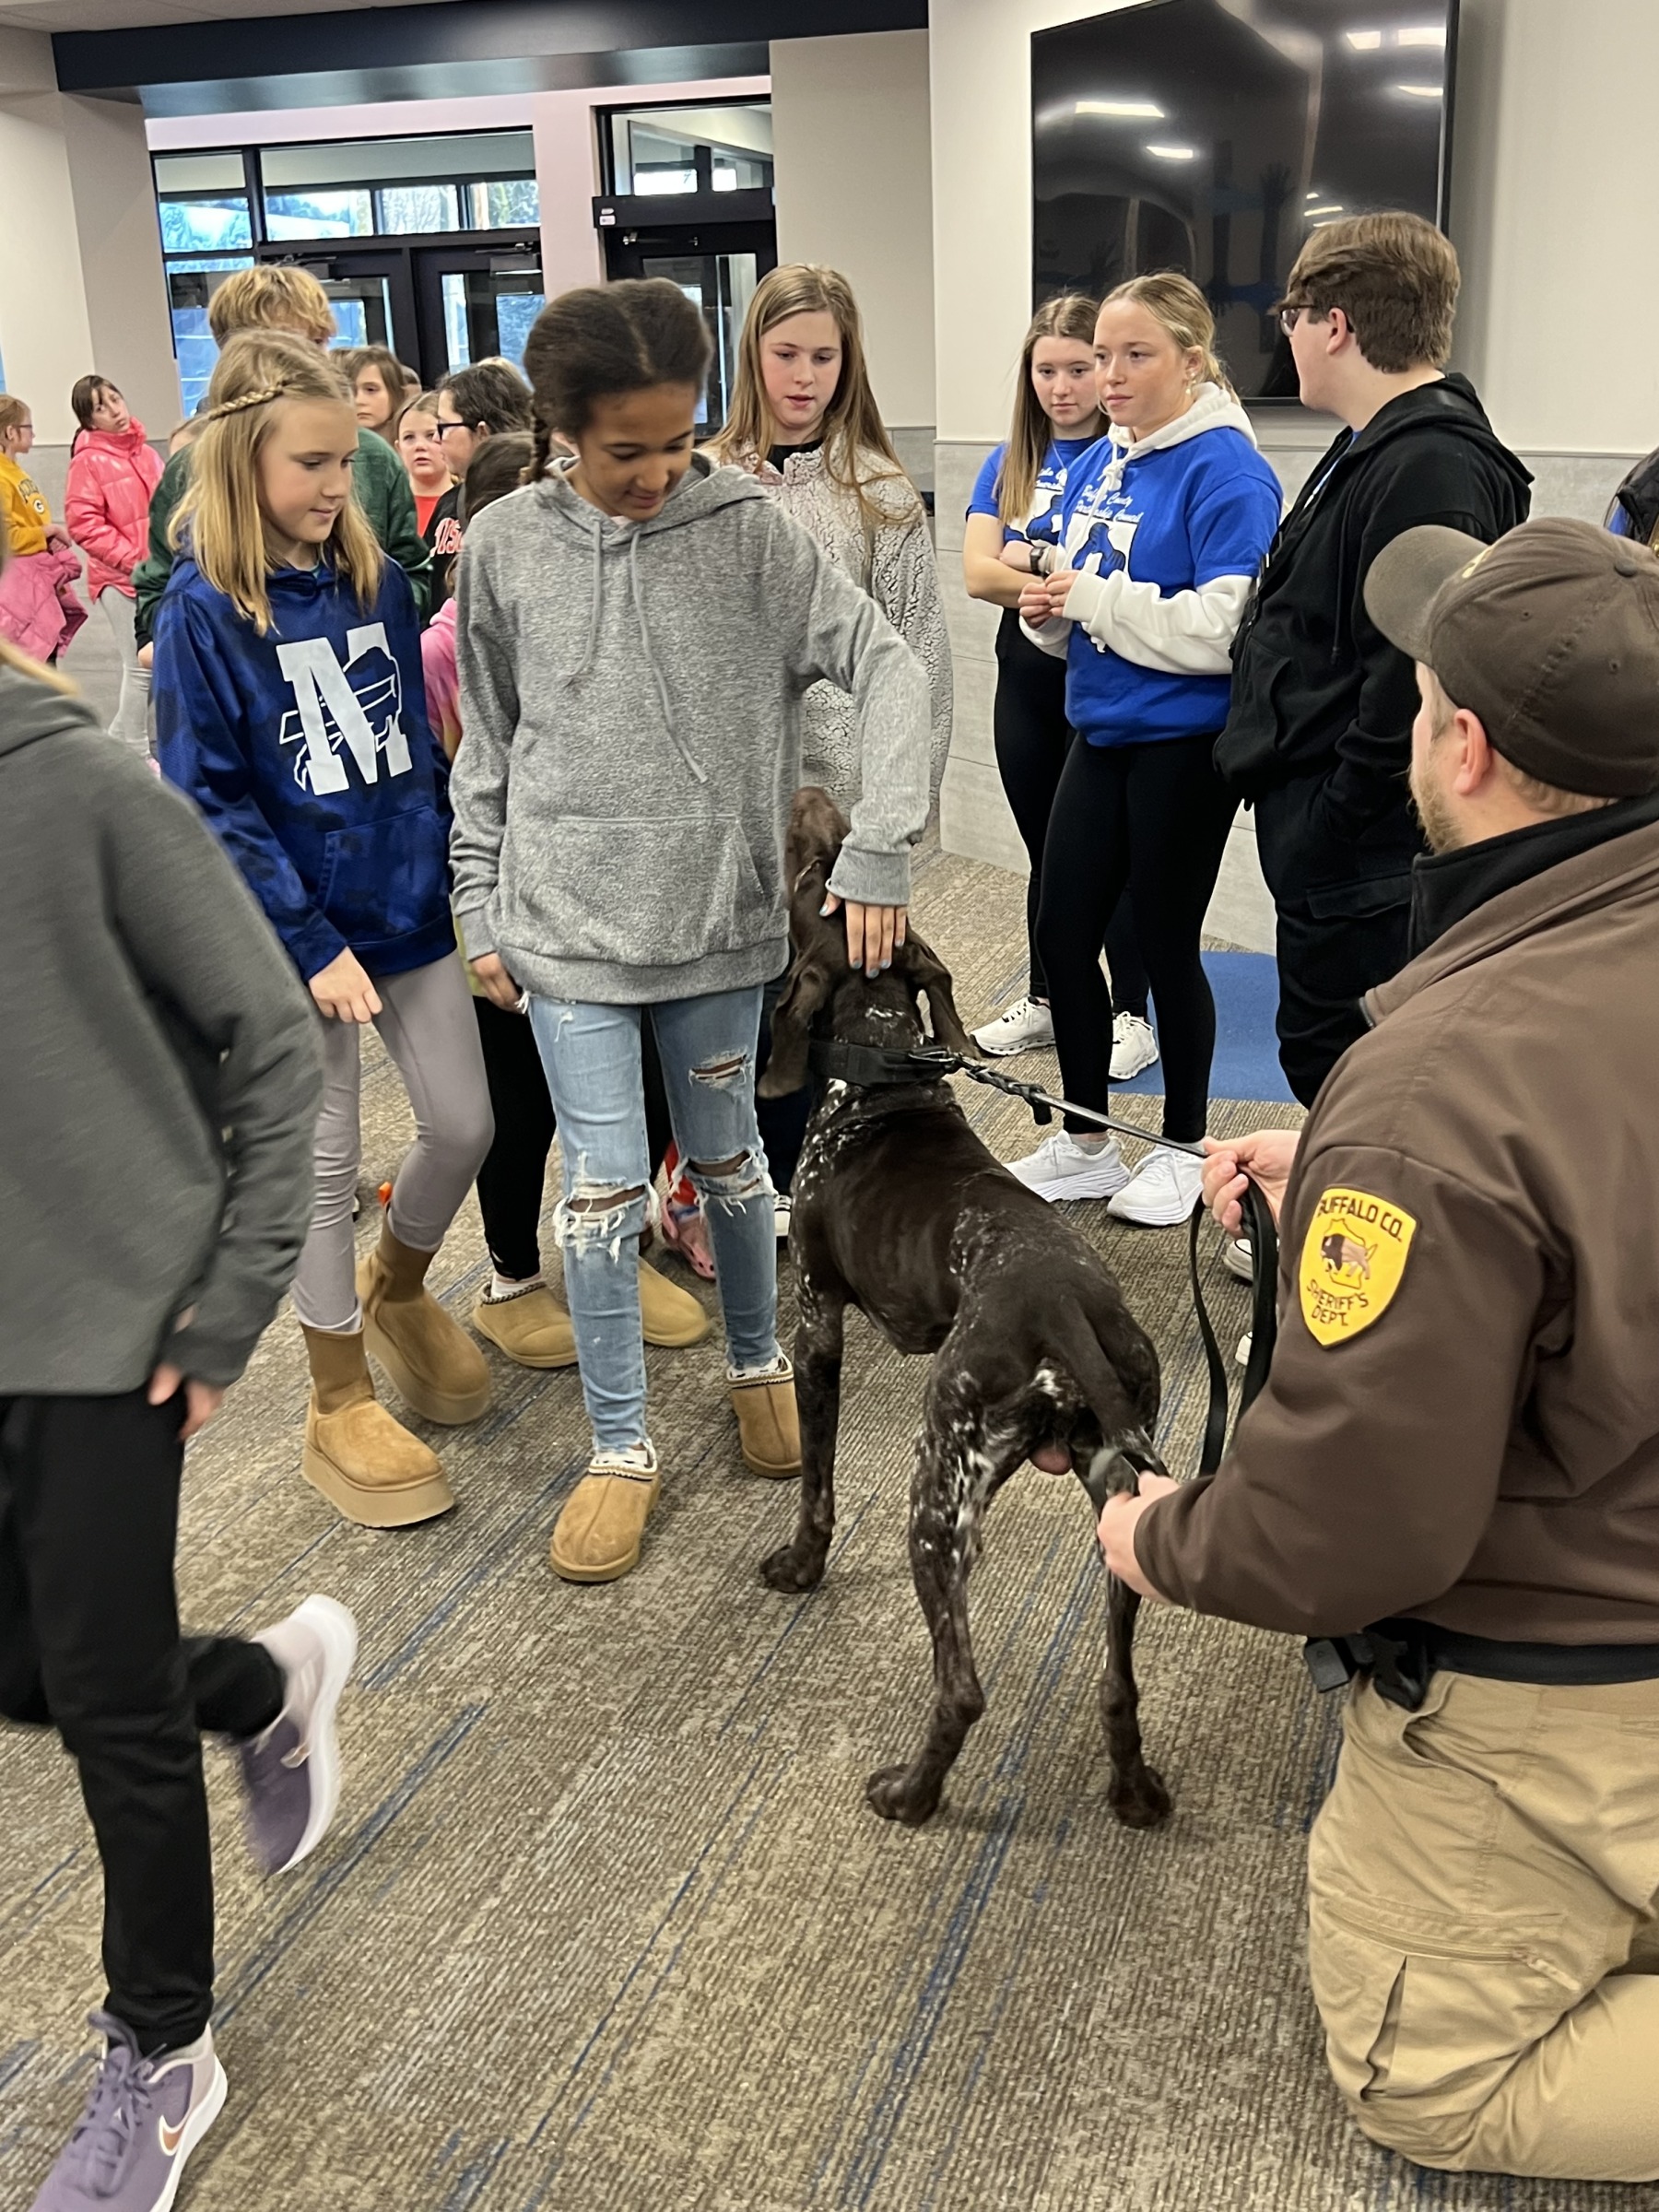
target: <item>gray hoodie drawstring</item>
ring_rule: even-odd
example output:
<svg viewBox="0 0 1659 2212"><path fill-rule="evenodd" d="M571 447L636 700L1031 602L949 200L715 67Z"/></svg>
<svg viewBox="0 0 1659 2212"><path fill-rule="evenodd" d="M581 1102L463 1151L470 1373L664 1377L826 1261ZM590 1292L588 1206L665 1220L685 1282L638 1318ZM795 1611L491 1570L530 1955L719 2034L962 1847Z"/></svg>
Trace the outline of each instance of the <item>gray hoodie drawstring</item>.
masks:
<svg viewBox="0 0 1659 2212"><path fill-rule="evenodd" d="M688 747L680 734L677 716L665 674L657 661L646 614L638 561L641 533L635 528L629 553L631 596L647 665L653 675L670 737L688 769L699 783L708 784L707 770Z"/></svg>
<svg viewBox="0 0 1659 2212"><path fill-rule="evenodd" d="M562 682L564 688L572 688L581 677L590 671L596 658L602 620L604 539L603 524L594 530L594 555L589 631L584 653L580 663L564 676Z"/></svg>

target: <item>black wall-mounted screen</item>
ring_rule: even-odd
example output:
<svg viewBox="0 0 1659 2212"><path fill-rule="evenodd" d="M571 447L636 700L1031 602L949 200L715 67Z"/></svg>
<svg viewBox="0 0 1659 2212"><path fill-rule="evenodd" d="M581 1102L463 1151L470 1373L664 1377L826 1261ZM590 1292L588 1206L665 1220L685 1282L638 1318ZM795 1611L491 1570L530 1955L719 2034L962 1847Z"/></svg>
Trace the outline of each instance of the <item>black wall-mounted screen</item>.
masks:
<svg viewBox="0 0 1659 2212"><path fill-rule="evenodd" d="M1220 352L1242 397L1295 399L1296 381L1288 346L1271 312L1311 227L1347 215L1397 207L1444 224L1457 0L1153 0L1032 35L1034 301L1071 289L1100 296L1128 276L1172 267L1191 275L1206 292L1217 317Z"/></svg>

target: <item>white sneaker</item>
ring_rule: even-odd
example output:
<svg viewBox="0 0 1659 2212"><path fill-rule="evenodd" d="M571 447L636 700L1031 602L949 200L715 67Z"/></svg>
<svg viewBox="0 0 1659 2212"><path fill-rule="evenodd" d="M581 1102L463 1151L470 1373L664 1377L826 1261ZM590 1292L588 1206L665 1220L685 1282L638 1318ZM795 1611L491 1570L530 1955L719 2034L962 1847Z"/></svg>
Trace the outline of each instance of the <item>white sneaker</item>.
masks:
<svg viewBox="0 0 1659 2212"><path fill-rule="evenodd" d="M1050 1200L1111 1197L1130 1181L1130 1171L1123 1159L1115 1137L1097 1147L1088 1147L1077 1142L1068 1132L1059 1131L1046 1138L1030 1155L1007 1164L1010 1173L1038 1194Z"/></svg>
<svg viewBox="0 0 1659 2212"><path fill-rule="evenodd" d="M1251 1358L1253 1344L1253 1332L1246 1332L1240 1338L1235 1350L1235 1363L1241 1367L1247 1367Z"/></svg>
<svg viewBox="0 0 1659 2212"><path fill-rule="evenodd" d="M774 1225L777 1241L781 1243L787 1243L790 1235L792 1218L792 1195L786 1193L776 1193L774 1196Z"/></svg>
<svg viewBox="0 0 1659 2212"><path fill-rule="evenodd" d="M975 1043L982 1053L992 1056L1004 1056L1053 1044L1054 1034L1050 1006L1028 995L1014 1003L997 1018L972 1033Z"/></svg>
<svg viewBox="0 0 1659 2212"><path fill-rule="evenodd" d="M1107 1211L1115 1218L1146 1227L1170 1227L1184 1221L1192 1212L1202 1187L1203 1161L1191 1156L1155 1147L1149 1150L1131 1179L1112 1199Z"/></svg>
<svg viewBox="0 0 1659 2212"><path fill-rule="evenodd" d="M1249 1236L1241 1236L1236 1239L1229 1238L1224 1243L1222 1253L1222 1264L1227 1272L1246 1282L1253 1282L1253 1256L1252 1241Z"/></svg>
<svg viewBox="0 0 1659 2212"><path fill-rule="evenodd" d="M1114 1016L1110 1072L1113 1081L1127 1081L1156 1063L1159 1055L1156 1035L1149 1022L1140 1016L1125 1011Z"/></svg>

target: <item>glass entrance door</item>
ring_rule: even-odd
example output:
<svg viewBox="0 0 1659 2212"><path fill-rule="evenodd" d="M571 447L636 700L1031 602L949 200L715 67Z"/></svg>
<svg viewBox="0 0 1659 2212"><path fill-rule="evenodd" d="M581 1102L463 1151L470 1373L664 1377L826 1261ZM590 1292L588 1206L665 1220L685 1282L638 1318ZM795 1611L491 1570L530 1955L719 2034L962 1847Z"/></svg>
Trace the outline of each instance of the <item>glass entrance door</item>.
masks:
<svg viewBox="0 0 1659 2212"><path fill-rule="evenodd" d="M416 250L415 276L421 322L422 355L429 380L488 358L501 357L519 367L531 326L547 302L538 255L529 251L499 252L434 248Z"/></svg>
<svg viewBox="0 0 1659 2212"><path fill-rule="evenodd" d="M611 277L664 278L677 284L702 312L713 342L713 359L699 423L711 432L724 422L729 411L736 376L738 347L749 301L760 278L777 265L773 225L701 225L698 229L606 232L607 272Z"/></svg>
<svg viewBox="0 0 1659 2212"><path fill-rule="evenodd" d="M335 347L341 348L375 345L385 346L400 359L413 361L417 337L413 299L403 257L396 253L346 253L320 255L314 263L300 255L301 263L315 273L333 306L336 326Z"/></svg>

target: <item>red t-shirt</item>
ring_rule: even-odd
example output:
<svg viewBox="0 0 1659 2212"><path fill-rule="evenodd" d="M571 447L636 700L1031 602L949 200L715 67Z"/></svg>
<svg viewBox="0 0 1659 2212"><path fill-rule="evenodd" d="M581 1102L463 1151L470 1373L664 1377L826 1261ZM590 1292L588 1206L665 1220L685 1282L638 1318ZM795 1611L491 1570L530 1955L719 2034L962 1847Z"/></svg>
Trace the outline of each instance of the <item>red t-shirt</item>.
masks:
<svg viewBox="0 0 1659 2212"><path fill-rule="evenodd" d="M415 501L418 532L424 536L429 524L432 514L443 494L424 495L416 490Z"/></svg>

